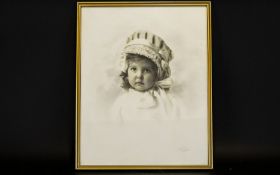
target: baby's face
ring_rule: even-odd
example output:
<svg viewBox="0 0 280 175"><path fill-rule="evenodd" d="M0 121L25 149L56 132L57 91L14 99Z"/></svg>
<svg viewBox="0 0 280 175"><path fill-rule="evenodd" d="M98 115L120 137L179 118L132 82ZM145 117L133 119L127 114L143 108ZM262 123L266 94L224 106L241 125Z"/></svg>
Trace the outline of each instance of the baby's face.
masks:
<svg viewBox="0 0 280 175"><path fill-rule="evenodd" d="M156 75L157 71L155 66L153 62L148 59L136 56L131 59L128 60L128 80L131 87L138 91L144 91L148 90L155 84L156 80Z"/></svg>

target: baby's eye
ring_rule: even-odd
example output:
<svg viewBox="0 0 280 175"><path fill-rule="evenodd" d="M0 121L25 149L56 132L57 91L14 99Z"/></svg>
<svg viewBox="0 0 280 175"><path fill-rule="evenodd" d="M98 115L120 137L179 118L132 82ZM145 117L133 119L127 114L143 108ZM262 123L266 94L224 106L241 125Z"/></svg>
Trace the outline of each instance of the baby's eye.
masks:
<svg viewBox="0 0 280 175"><path fill-rule="evenodd" d="M145 74L146 73L150 73L151 72L150 69L144 69Z"/></svg>
<svg viewBox="0 0 280 175"><path fill-rule="evenodd" d="M135 67L131 67L130 70L132 71L136 71L136 68Z"/></svg>

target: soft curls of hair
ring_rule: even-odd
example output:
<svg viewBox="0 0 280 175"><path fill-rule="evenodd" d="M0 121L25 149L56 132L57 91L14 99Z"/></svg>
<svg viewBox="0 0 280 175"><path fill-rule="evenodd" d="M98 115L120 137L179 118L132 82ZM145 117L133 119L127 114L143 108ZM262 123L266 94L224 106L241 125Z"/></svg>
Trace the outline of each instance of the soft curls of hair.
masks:
<svg viewBox="0 0 280 175"><path fill-rule="evenodd" d="M121 87L126 90L127 90L131 87L127 78L128 76L127 72L121 72L120 76L122 81L121 83Z"/></svg>

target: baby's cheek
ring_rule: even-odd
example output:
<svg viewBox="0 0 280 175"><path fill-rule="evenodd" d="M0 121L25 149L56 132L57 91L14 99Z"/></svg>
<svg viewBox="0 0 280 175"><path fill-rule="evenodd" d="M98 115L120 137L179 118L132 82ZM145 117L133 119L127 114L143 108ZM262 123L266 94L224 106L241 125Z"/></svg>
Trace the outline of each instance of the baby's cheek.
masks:
<svg viewBox="0 0 280 175"><path fill-rule="evenodd" d="M152 83L154 83L155 79L156 78L152 75L149 75L147 78L147 82Z"/></svg>
<svg viewBox="0 0 280 175"><path fill-rule="evenodd" d="M131 72L130 73L129 71L128 76L130 79L134 79L135 77L135 73Z"/></svg>

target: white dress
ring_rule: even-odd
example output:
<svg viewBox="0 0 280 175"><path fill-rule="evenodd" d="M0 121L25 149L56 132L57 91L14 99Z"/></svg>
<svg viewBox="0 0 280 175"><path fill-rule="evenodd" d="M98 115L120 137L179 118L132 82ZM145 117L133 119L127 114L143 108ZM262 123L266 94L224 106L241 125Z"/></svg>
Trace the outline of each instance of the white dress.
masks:
<svg viewBox="0 0 280 175"><path fill-rule="evenodd" d="M122 121L126 121L149 120L173 120L178 118L180 112L176 105L176 103L173 97L163 89L159 88L156 90L152 89L144 92L137 91L131 88L116 99L111 110L111 116L113 120Z"/></svg>

